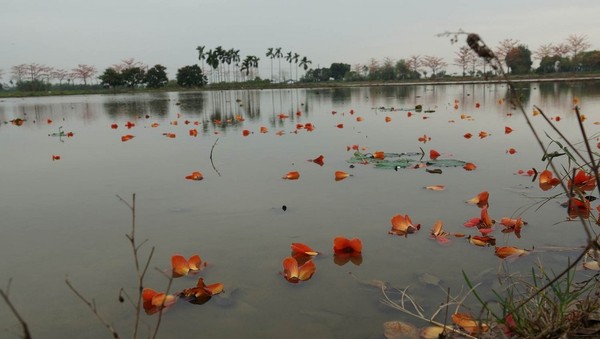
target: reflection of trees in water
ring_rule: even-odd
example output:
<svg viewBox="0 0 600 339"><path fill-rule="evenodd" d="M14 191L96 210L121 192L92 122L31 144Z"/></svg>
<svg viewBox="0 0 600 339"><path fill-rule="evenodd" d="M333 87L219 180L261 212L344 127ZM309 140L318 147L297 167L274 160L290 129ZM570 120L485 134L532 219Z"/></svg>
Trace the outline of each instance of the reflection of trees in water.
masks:
<svg viewBox="0 0 600 339"><path fill-rule="evenodd" d="M373 87L368 87L366 93L363 94L368 98L372 108L379 107L384 107L388 108L395 105L400 101L405 101L411 97L415 101L416 86L375 86Z"/></svg>
<svg viewBox="0 0 600 339"><path fill-rule="evenodd" d="M97 113L100 108L98 103L78 102L76 103L61 103L39 104L29 104L27 103L15 105L12 110L12 115L32 122L34 121L39 123L39 126L44 125L40 123L50 119L58 123L64 120L70 120L75 119L82 120L85 122L91 122L97 118ZM27 126L32 126L35 124L27 124ZM4 108L2 108L2 113L4 114Z"/></svg>
<svg viewBox="0 0 600 339"><path fill-rule="evenodd" d="M105 102L104 103L104 109L107 115L112 118L120 116L125 116L133 119L140 116L150 115L155 117L159 116L163 117L168 114L169 100L167 93L157 93L150 96L144 95L135 95L111 99Z"/></svg>
<svg viewBox="0 0 600 339"><path fill-rule="evenodd" d="M231 90L229 91L217 91L207 92L208 103L202 111L205 114L204 123L224 131L229 127L239 125L242 119L256 120L260 118L260 102L259 98L260 92L255 90Z"/></svg>

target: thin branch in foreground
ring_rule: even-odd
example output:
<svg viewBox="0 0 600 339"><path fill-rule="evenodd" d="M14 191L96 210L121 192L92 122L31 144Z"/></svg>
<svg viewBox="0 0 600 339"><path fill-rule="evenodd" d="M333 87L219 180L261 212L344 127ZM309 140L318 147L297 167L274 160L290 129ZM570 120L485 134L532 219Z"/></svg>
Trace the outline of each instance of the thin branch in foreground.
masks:
<svg viewBox="0 0 600 339"><path fill-rule="evenodd" d="M99 321L109 330L114 338L120 338L119 334L116 331L100 314L97 309L94 299L88 300L72 285L68 277L66 277L65 282L70 289L87 305L94 314Z"/></svg>
<svg viewBox="0 0 600 339"><path fill-rule="evenodd" d="M29 331L28 325L18 312L15 307L10 300L8 295L12 279L13 278L10 278L6 289L6 293L4 290L0 289L0 295L8 306L20 324L23 330L23 338L26 339L32 339L31 335Z"/></svg>
<svg viewBox="0 0 600 339"><path fill-rule="evenodd" d="M421 311L420 308L414 301L411 296L407 294L406 289L402 290L398 290L402 295L401 303L399 304L391 300L388 296L385 290L384 286L382 286L381 289L384 299L380 300L385 304L406 314L422 320L436 326L438 326L454 333L465 337L471 339L476 339L476 337L472 336L467 333L436 321L435 320L426 318ZM409 300L416 313L406 308L404 300L406 298Z"/></svg>
<svg viewBox="0 0 600 339"><path fill-rule="evenodd" d="M220 172L217 169L214 164L213 159L213 151L219 139L220 138L217 138L211 148L210 155L209 159L210 157L211 164L213 168L219 176L221 176Z"/></svg>

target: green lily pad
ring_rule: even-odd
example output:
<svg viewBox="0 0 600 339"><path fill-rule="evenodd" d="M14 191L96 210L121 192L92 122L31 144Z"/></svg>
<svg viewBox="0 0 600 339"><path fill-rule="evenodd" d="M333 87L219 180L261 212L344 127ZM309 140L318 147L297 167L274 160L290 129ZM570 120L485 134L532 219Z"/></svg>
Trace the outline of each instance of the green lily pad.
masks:
<svg viewBox="0 0 600 339"><path fill-rule="evenodd" d="M421 152L384 153L384 159L375 158L372 153L363 153L356 151L353 156L347 162L354 164L358 163L363 164L373 164L376 168L391 169L399 170L399 169L417 166L422 163L429 167L461 167L465 165L465 161L454 159L440 159L423 161L424 154Z"/></svg>

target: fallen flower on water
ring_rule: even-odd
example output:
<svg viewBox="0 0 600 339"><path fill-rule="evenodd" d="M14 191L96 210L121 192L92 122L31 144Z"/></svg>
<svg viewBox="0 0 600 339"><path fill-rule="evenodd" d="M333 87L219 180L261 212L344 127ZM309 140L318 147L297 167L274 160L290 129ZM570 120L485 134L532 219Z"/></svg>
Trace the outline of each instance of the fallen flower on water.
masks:
<svg viewBox="0 0 600 339"><path fill-rule="evenodd" d="M539 187L544 191L546 191L554 187L560 183L559 179L554 177L552 172L549 170L543 170L539 175Z"/></svg>
<svg viewBox="0 0 600 339"><path fill-rule="evenodd" d="M471 244L482 247L487 246L495 246L496 242L496 239L490 236L469 236L468 239Z"/></svg>
<svg viewBox="0 0 600 339"><path fill-rule="evenodd" d="M185 289L181 291L178 295L189 299L187 300L191 303L200 305L205 303L210 300L212 296L222 293L224 290L224 285L221 283L217 283L209 285L205 285L203 277L200 277L195 287Z"/></svg>
<svg viewBox="0 0 600 339"><path fill-rule="evenodd" d="M335 174L335 180L338 181L342 180L350 176L351 175L347 173L342 171L336 171Z"/></svg>
<svg viewBox="0 0 600 339"><path fill-rule="evenodd" d="M334 263L340 266L345 265L348 261L352 261L353 264L358 265L362 264L362 241L358 238L348 239L344 237L336 237L333 242L334 258Z"/></svg>
<svg viewBox="0 0 600 339"><path fill-rule="evenodd" d="M282 179L293 180L297 180L300 176L299 172L295 171L290 171L292 172L288 172L284 177L283 175Z"/></svg>
<svg viewBox="0 0 600 339"><path fill-rule="evenodd" d="M321 166L325 165L324 164L324 157L325 156L321 155L316 158L311 160L308 160Z"/></svg>
<svg viewBox="0 0 600 339"><path fill-rule="evenodd" d="M470 204L474 204L481 208L489 206L489 201L488 203L489 197L489 192L486 191L482 191L476 196L471 199L466 201L466 202Z"/></svg>
<svg viewBox="0 0 600 339"><path fill-rule="evenodd" d="M171 257L171 263L172 267L173 277L179 277L187 275L191 271L195 273L201 270L203 264L200 256L196 254L192 256L187 260L181 255L176 254ZM206 263L203 265L206 266Z"/></svg>
<svg viewBox="0 0 600 339"><path fill-rule="evenodd" d="M283 275L286 280L292 283L297 283L301 281L307 281L312 277L316 270L316 266L312 260L307 261L307 262L300 266L295 258L291 257L286 257L283 261L283 269L284 267Z"/></svg>
<svg viewBox="0 0 600 339"><path fill-rule="evenodd" d="M134 138L136 136L131 135L127 134L129 135L125 135L121 137L121 141L124 142L128 141Z"/></svg>
<svg viewBox="0 0 600 339"><path fill-rule="evenodd" d="M392 229L387 233L403 236L417 232L420 228L420 224L414 225L407 213L405 216L399 214L395 216L391 219Z"/></svg>
<svg viewBox="0 0 600 339"><path fill-rule="evenodd" d="M473 319L470 315L463 313L456 313L452 315L452 322L456 325L462 328L466 331L471 335L476 334L483 332L487 332L489 330L489 326L485 324L479 322Z"/></svg>
<svg viewBox="0 0 600 339"><path fill-rule="evenodd" d="M495 247L495 255L502 259L504 259L508 257L518 257L523 256L529 254L530 250L521 249L514 247Z"/></svg>
<svg viewBox="0 0 600 339"><path fill-rule="evenodd" d="M186 176L185 179L198 181L203 180L203 176L201 172L197 171L193 172L189 175Z"/></svg>
<svg viewBox="0 0 600 339"><path fill-rule="evenodd" d="M470 163L466 163L463 167L465 170L470 171L474 170L478 167L474 164L469 162Z"/></svg>
<svg viewBox="0 0 600 339"><path fill-rule="evenodd" d="M144 288L142 292L142 296L143 306L146 314L150 315L159 312L160 310L168 307L175 303L177 299L174 295L168 295L164 293L156 291L150 288Z"/></svg>

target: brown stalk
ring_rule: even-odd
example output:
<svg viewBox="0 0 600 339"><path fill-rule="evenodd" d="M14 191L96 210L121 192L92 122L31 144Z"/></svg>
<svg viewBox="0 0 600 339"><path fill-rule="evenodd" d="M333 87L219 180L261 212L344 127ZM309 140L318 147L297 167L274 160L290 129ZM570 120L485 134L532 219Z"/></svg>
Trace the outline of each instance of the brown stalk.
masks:
<svg viewBox="0 0 600 339"><path fill-rule="evenodd" d="M28 325L24 319L21 316L15 307L12 303L9 298L9 291L12 278L10 278L6 289L6 293L4 290L0 289L0 295L8 306L20 324L23 330L23 338L26 339L31 339L32 337L29 331Z"/></svg>
<svg viewBox="0 0 600 339"><path fill-rule="evenodd" d="M120 338L119 334L116 331L111 324L106 321L100 314L97 309L94 299L88 300L72 285L68 277L66 277L65 282L70 289L87 305L94 314L99 321L109 330L114 338Z"/></svg>

